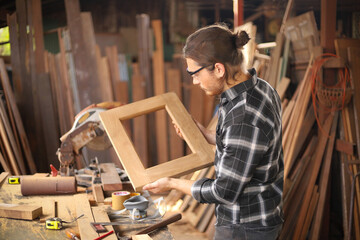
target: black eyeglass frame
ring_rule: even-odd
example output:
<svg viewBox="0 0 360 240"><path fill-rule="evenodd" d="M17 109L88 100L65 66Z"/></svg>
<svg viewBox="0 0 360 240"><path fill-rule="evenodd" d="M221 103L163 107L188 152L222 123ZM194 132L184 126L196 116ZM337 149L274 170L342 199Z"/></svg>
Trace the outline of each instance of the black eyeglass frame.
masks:
<svg viewBox="0 0 360 240"><path fill-rule="evenodd" d="M203 69L212 65L208 65L206 66L200 67L200 68L194 71L189 71L188 68L186 69L187 73L191 76L199 72Z"/></svg>

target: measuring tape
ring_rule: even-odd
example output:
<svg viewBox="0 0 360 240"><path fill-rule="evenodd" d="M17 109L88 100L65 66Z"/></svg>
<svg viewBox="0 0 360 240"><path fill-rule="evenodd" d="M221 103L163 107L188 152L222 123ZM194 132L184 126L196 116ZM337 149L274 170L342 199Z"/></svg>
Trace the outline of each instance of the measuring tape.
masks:
<svg viewBox="0 0 360 240"><path fill-rule="evenodd" d="M46 229L54 230L58 230L62 229L63 225L62 226L63 221L59 218L49 218L51 219L47 219L45 223Z"/></svg>
<svg viewBox="0 0 360 240"><path fill-rule="evenodd" d="M8 183L11 184L20 184L20 177L13 176L8 178Z"/></svg>
<svg viewBox="0 0 360 240"><path fill-rule="evenodd" d="M63 223L65 223L69 224L76 221L78 219L83 216L85 215L83 214L81 215L70 222L64 221L60 218L56 217L47 219L45 222L45 225L46 229L53 230L59 230L63 228Z"/></svg>

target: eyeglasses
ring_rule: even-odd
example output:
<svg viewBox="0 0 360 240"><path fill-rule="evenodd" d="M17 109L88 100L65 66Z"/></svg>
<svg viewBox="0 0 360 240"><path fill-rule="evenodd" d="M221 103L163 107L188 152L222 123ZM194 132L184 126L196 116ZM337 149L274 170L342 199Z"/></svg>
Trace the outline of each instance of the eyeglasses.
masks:
<svg viewBox="0 0 360 240"><path fill-rule="evenodd" d="M190 71L187 69L186 68L187 73L191 76L199 72L203 69L211 65L209 65L201 67L195 71Z"/></svg>

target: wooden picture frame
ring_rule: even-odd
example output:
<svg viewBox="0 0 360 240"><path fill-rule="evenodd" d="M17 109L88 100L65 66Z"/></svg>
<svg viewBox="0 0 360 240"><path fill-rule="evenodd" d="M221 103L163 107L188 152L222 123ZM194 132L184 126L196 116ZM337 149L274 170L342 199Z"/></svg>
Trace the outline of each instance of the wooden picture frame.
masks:
<svg viewBox="0 0 360 240"><path fill-rule="evenodd" d="M100 119L122 164L126 171L134 189L137 191L141 190L143 186L156 180L163 177L178 177L208 166L212 165L214 160L214 152L181 102L175 93L170 92L125 105L100 113ZM156 111L165 109L171 118L180 129L184 139L193 153L149 168L144 168L131 140L127 134L121 121L130 119Z"/></svg>

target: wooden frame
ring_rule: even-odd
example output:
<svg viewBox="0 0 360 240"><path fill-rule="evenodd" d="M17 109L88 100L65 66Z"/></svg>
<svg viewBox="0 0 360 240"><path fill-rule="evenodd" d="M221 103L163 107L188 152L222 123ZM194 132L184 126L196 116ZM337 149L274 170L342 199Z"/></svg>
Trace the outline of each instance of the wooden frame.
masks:
<svg viewBox="0 0 360 240"><path fill-rule="evenodd" d="M100 113L100 118L105 129L120 160L128 175L133 187L136 191L141 190L143 186L160 178L165 177L177 177L211 165L213 165L214 153L211 147L207 142L202 134L175 93L166 93L157 96L142 100ZM180 129L183 135L185 141L193 153L149 168L144 168L124 127L121 121L133 118L142 115L157 111L162 109L165 109L172 119Z"/></svg>

